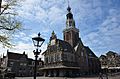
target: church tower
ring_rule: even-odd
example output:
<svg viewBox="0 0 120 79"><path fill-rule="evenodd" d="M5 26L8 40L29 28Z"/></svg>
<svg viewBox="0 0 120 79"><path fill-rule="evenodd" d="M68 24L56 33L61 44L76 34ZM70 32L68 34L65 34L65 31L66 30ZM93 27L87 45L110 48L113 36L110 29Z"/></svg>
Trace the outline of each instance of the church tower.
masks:
<svg viewBox="0 0 120 79"><path fill-rule="evenodd" d="M66 27L63 31L64 41L65 41L71 44L72 47L75 47L77 44L79 40L79 30L76 28L75 23L72 12L71 13L71 9L69 5L67 9L68 12L66 16Z"/></svg>

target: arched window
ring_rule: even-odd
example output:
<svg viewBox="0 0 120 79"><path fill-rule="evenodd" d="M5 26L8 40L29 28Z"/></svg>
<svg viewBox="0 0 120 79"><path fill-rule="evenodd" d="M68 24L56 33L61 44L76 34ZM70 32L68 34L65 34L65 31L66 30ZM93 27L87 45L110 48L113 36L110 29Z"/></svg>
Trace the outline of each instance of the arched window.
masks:
<svg viewBox="0 0 120 79"><path fill-rule="evenodd" d="M81 53L81 56L84 56L83 50Z"/></svg>

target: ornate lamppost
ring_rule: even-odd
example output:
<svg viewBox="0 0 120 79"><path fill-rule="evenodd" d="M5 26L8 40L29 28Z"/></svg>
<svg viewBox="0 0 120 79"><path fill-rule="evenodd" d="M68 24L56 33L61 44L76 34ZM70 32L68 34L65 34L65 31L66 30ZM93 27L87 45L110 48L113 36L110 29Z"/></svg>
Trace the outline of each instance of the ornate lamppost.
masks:
<svg viewBox="0 0 120 79"><path fill-rule="evenodd" d="M42 45L44 42L46 40L40 37L40 33L38 33L38 37L33 37L32 39L33 43L36 48L37 49L33 51L33 52L35 56L35 60L34 73L34 79L36 79L37 73L36 74L37 68L37 60L38 56L41 52L42 51L38 49L42 46Z"/></svg>

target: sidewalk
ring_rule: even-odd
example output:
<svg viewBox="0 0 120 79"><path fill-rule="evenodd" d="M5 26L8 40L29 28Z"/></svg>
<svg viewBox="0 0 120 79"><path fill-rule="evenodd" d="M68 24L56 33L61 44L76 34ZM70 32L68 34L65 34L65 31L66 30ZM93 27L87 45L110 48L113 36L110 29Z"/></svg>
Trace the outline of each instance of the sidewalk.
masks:
<svg viewBox="0 0 120 79"><path fill-rule="evenodd" d="M37 77L37 79L99 79L99 77L85 77L73 78L61 77ZM109 76L108 79L120 79L120 75L115 75L117 76ZM17 77L14 79L33 79L33 77ZM106 79L106 77L103 77L103 79Z"/></svg>

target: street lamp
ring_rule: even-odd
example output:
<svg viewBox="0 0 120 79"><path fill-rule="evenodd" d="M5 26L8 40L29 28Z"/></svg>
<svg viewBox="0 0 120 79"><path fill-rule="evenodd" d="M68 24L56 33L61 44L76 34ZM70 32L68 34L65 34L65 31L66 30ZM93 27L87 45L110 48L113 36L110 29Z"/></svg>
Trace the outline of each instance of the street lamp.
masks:
<svg viewBox="0 0 120 79"><path fill-rule="evenodd" d="M32 39L33 43L36 48L37 49L33 51L33 52L35 56L35 60L34 73L34 79L36 79L36 74L37 76L36 72L37 66L37 60L38 56L41 52L41 50L37 50L40 48L38 47L41 47L45 40L46 39L44 39L40 37L40 33L38 33L38 37L33 37Z"/></svg>

